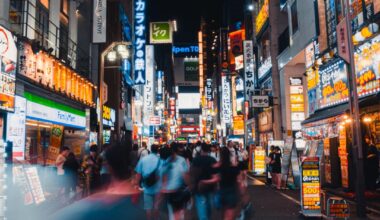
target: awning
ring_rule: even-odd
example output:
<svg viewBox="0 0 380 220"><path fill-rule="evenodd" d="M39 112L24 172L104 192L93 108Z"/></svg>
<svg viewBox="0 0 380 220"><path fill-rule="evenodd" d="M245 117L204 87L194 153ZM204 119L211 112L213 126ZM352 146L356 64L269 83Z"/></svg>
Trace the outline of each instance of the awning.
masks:
<svg viewBox="0 0 380 220"><path fill-rule="evenodd" d="M318 110L312 115L301 123L302 125L318 121L324 119L325 119L339 115L349 111L349 103L346 103L324 109ZM378 93L367 97L365 97L359 100L359 104L360 108L378 104L380 103L380 93Z"/></svg>

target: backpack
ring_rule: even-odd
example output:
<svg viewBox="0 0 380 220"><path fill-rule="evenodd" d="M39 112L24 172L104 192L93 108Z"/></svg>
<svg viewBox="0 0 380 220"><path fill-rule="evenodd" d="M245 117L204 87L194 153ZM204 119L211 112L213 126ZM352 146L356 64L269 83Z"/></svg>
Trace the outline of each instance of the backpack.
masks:
<svg viewBox="0 0 380 220"><path fill-rule="evenodd" d="M160 160L159 158L157 164L155 168L147 177L143 178L143 180L142 180L145 186L150 187L154 185L158 182L159 178L158 173L157 175L157 170L159 166L160 162Z"/></svg>

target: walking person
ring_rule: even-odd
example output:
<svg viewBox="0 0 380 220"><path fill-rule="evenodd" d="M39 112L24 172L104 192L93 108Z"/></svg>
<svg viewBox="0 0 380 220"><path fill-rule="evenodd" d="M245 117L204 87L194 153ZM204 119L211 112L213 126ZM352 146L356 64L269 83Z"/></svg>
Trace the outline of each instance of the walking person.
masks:
<svg viewBox="0 0 380 220"><path fill-rule="evenodd" d="M186 186L188 181L188 177L187 174L189 170L188 164L185 159L177 154L179 149L178 143L172 142L171 147L166 149L166 154L170 154L170 155L163 164L161 171L162 179L162 187L161 192L167 205L169 214L169 220L180 220L184 219L184 211L186 203L190 200L191 196L189 191Z"/></svg>
<svg viewBox="0 0 380 220"><path fill-rule="evenodd" d="M237 166L238 164L237 154L237 150L235 148L235 143L231 141L228 141L227 146L227 147L230 152L230 159L231 163L233 166Z"/></svg>
<svg viewBox="0 0 380 220"><path fill-rule="evenodd" d="M158 195L157 195L161 187L161 183L159 173L160 167L162 163L160 158L158 154L159 149L159 145L151 145L151 154L148 155L140 159L137 165L135 170L137 174L136 177L136 182L138 183L142 182L144 203L144 210L146 210L147 215L147 219L158 219Z"/></svg>
<svg viewBox="0 0 380 220"><path fill-rule="evenodd" d="M70 152L68 155L66 160L63 165L64 170L67 181L67 188L66 186L67 192L64 193L68 196L70 192L76 193L77 182L78 176L78 171L80 167L79 163L76 158L73 152Z"/></svg>
<svg viewBox="0 0 380 220"><path fill-rule="evenodd" d="M216 166L220 177L219 188L220 205L223 211L223 220L235 220L238 212L239 198L239 181L240 169L236 166L232 164L231 159L231 152L228 148L222 147L220 153L220 161Z"/></svg>
<svg viewBox="0 0 380 220"><path fill-rule="evenodd" d="M193 149L193 159L200 155L201 153L201 146L202 142L201 141L197 141L197 142L194 148Z"/></svg>
<svg viewBox="0 0 380 220"><path fill-rule="evenodd" d="M210 156L212 157L217 161L219 161L220 151L220 147L216 144L212 144L211 147Z"/></svg>
<svg viewBox="0 0 380 220"><path fill-rule="evenodd" d="M66 185L66 180L64 167L63 167L66 160L70 152L70 148L69 148L65 146L61 148L60 153L57 157L56 160L55 164L57 168L57 175L58 187L59 189L58 194L63 194L65 193Z"/></svg>
<svg viewBox="0 0 380 220"><path fill-rule="evenodd" d="M271 161L273 177L271 178L275 180L274 182L276 189L280 190L281 188L281 160L282 156L280 147L276 146L274 149L273 160Z"/></svg>
<svg viewBox="0 0 380 220"><path fill-rule="evenodd" d="M269 186L275 185L274 175L273 172L272 161L274 161L274 153L275 155L274 148L276 148L272 145L271 144L268 156L265 158L265 162L267 165L267 172L266 181Z"/></svg>
<svg viewBox="0 0 380 220"><path fill-rule="evenodd" d="M142 146L141 147L138 151L138 160L139 160L144 157L148 155L149 155L150 151L148 149L147 144L146 142L142 142Z"/></svg>
<svg viewBox="0 0 380 220"><path fill-rule="evenodd" d="M108 164L107 166L106 152L110 145L109 144L105 144L101 147L103 148L98 158L98 163L100 166L100 184L102 189L107 189L111 181L111 174L109 173Z"/></svg>
<svg viewBox="0 0 380 220"><path fill-rule="evenodd" d="M375 145L371 143L368 145L367 154L365 160L365 170L366 186L368 190L376 191L376 182L379 175L379 162L378 151Z"/></svg>
<svg viewBox="0 0 380 220"><path fill-rule="evenodd" d="M199 157L194 158L193 162L191 166L190 171L192 190L194 194L195 204L199 220L207 220L211 219L211 206L213 193L216 187L216 185L219 179L214 167L217 161L213 157L209 156L210 152L210 145L203 143L201 146L201 153Z"/></svg>
<svg viewBox="0 0 380 220"><path fill-rule="evenodd" d="M93 144L90 148L90 154L85 157L83 165L83 169L86 175L87 182L89 191L89 195L94 193L99 189L100 185L100 169L101 165L99 163L98 155L97 150L98 152L98 146Z"/></svg>
<svg viewBox="0 0 380 220"><path fill-rule="evenodd" d="M134 169L135 168L138 162L139 156L139 151L138 144L133 144L132 149L131 156L130 154L131 165Z"/></svg>

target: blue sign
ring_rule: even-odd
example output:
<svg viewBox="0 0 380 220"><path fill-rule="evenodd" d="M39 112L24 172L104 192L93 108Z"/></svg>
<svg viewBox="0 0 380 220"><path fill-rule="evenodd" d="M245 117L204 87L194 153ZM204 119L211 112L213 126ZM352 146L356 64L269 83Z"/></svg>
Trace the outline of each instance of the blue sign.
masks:
<svg viewBox="0 0 380 220"><path fill-rule="evenodd" d="M163 78L164 72L162 71L157 71L157 93L156 98L158 103L159 102L163 101Z"/></svg>
<svg viewBox="0 0 380 220"><path fill-rule="evenodd" d="M176 56L189 56L193 55L198 56L199 51L199 47L194 45L178 46L174 46L173 44L172 51L173 55Z"/></svg>
<svg viewBox="0 0 380 220"><path fill-rule="evenodd" d="M146 16L145 17L146 4L145 0L134 0L134 75L135 85L145 84L146 80L146 73L145 75L146 67L145 51L146 39L146 26L145 22Z"/></svg>

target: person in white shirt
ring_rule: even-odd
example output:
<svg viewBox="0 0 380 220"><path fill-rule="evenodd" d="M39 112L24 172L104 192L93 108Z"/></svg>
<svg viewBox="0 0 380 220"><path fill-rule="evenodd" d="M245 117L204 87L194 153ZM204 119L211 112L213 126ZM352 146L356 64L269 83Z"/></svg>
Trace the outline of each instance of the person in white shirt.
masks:
<svg viewBox="0 0 380 220"><path fill-rule="evenodd" d="M138 158L139 160L144 157L148 155L149 155L150 151L148 150L146 142L142 142L142 146L141 147L138 151Z"/></svg>

